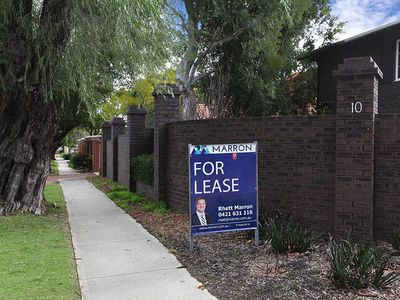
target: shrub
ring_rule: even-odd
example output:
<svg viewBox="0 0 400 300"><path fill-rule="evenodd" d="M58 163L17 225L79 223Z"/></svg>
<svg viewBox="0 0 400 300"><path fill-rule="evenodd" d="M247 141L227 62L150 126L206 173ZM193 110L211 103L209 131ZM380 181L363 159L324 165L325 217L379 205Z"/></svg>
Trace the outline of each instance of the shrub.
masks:
<svg viewBox="0 0 400 300"><path fill-rule="evenodd" d="M319 238L319 234L317 234L314 230L302 228L299 222L294 220L288 216L289 217L283 218L281 214L271 217L267 218L266 231L266 235L273 249L279 253L283 253L294 252L303 253L307 251L316 243Z"/></svg>
<svg viewBox="0 0 400 300"><path fill-rule="evenodd" d="M70 166L75 169L83 169L90 170L91 168L91 157L87 154L74 153L71 157L70 162Z"/></svg>
<svg viewBox="0 0 400 300"><path fill-rule="evenodd" d="M71 158L71 154L69 153L63 153L62 156L64 160L70 160Z"/></svg>
<svg viewBox="0 0 400 300"><path fill-rule="evenodd" d="M131 159L131 172L133 172L132 176L137 180L141 181L149 185L153 185L153 181L154 177L153 173L154 169L154 165L153 156L152 154L143 154L145 155L140 155Z"/></svg>
<svg viewBox="0 0 400 300"><path fill-rule="evenodd" d="M342 287L360 289L365 288L371 285L377 288L381 288L390 284L396 280L400 274L393 272L385 272L385 270L393 258L393 254L381 247L377 247L369 242L359 242L359 243L343 240L337 242L331 239L329 245L330 270L333 281L338 285Z"/></svg>
<svg viewBox="0 0 400 300"><path fill-rule="evenodd" d="M391 243L393 248L396 252L397 256L398 255L400 254L400 232L394 232L391 239Z"/></svg>

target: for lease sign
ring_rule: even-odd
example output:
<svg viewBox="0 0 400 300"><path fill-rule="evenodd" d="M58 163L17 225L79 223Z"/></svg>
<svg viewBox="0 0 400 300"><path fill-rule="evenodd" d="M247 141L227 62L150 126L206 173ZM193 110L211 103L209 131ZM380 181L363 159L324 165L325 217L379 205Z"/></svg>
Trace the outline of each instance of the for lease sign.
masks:
<svg viewBox="0 0 400 300"><path fill-rule="evenodd" d="M242 230L257 229L257 143L244 143L239 144L199 145L189 145L190 210L191 236L219 232Z"/></svg>

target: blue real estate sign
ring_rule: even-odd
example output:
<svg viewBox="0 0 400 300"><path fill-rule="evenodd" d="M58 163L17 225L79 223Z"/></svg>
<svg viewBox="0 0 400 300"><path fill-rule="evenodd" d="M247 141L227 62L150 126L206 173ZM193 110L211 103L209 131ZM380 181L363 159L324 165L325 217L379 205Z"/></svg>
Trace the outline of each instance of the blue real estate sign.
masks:
<svg viewBox="0 0 400 300"><path fill-rule="evenodd" d="M220 232L255 229L257 229L258 210L257 205L257 143L239 144L203 145L189 145L190 187L190 208L191 236Z"/></svg>

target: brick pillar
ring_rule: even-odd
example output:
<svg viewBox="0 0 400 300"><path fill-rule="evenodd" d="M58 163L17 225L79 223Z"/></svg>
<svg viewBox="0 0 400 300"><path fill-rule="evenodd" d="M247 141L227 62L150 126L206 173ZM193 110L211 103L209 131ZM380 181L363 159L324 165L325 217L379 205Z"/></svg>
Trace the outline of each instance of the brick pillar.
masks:
<svg viewBox="0 0 400 300"><path fill-rule="evenodd" d="M116 118L116 117L112 119L111 124L111 131L112 151L112 177L110 177L111 174L107 174L107 178L112 178L113 181L118 181L118 137L119 135L123 135L125 132L125 121L121 118Z"/></svg>
<svg viewBox="0 0 400 300"><path fill-rule="evenodd" d="M130 159L136 156L146 153L145 151L146 143L145 144L146 130L145 124L146 122L146 111L143 110L134 105L133 105L128 108L127 115L127 134L129 138L129 157ZM132 172L129 167L129 187L130 191L136 191L136 183L134 179L130 176Z"/></svg>
<svg viewBox="0 0 400 300"><path fill-rule="evenodd" d="M351 233L351 238L371 240L373 236L374 153L374 128L375 116L378 112L378 82L384 75L371 57L360 57L358 58L345 58L344 63L339 65L337 70L333 72L337 79L336 138L336 186L335 209L335 236L340 237L346 236L346 231Z"/></svg>
<svg viewBox="0 0 400 300"><path fill-rule="evenodd" d="M167 172L166 168L167 152L167 123L170 122L178 121L180 112L179 107L179 98L182 93L181 93L176 85L169 85L167 86L158 86L153 93L154 99L154 117L153 121L154 127L154 184L155 198L159 200L166 200L167 180Z"/></svg>
<svg viewBox="0 0 400 300"><path fill-rule="evenodd" d="M100 166L99 167L100 151L100 139L98 138L93 138L91 142L92 142L92 153L91 151L92 159L92 171L95 172L99 172Z"/></svg>
<svg viewBox="0 0 400 300"><path fill-rule="evenodd" d="M101 176L106 177L107 177L107 154L108 156L107 149L107 141L111 140L111 125L109 122L105 122L102 124L101 139L101 147L102 151L101 152L101 163L100 161L101 166L100 171Z"/></svg>

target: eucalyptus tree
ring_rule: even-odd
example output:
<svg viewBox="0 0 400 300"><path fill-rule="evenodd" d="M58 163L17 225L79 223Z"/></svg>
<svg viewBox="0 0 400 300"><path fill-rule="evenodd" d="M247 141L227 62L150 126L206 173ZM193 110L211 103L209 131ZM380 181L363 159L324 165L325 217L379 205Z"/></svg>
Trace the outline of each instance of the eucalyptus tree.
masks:
<svg viewBox="0 0 400 300"><path fill-rule="evenodd" d="M177 80L181 87L183 95L184 118L189 119L195 118L196 110L196 103L194 87L199 80L214 72L213 65L213 55L218 48L236 39L250 30L256 30L262 32L275 32L280 30L282 22L290 22L292 10L301 7L306 10L304 3L310 0L240 0L224 1L202 0L184 0L182 6L180 1L170 0L169 4L170 12L175 15L181 29L183 39L183 50L176 76ZM222 23L214 22L221 19ZM211 28L213 23L218 26Z"/></svg>
<svg viewBox="0 0 400 300"><path fill-rule="evenodd" d="M0 214L7 215L17 209L38 214L45 212L43 191L49 168L50 157L67 133L95 111L99 96L99 87L112 83L121 74L127 75L143 74L151 66L162 65L161 61L165 58L169 47L165 17L161 13L163 6L162 0L104 0L100 1L84 0L3 0L0 15Z"/></svg>
<svg viewBox="0 0 400 300"><path fill-rule="evenodd" d="M177 1L169 0L169 12L175 15L181 30L183 44L181 58L176 76L183 92L184 114L186 119L195 119L196 105L194 86L202 81L202 89L207 93L208 87L212 87L215 92L212 97L224 97L240 78L236 75L248 74L240 84L240 89L256 88L265 93L265 85L269 83L279 70L287 67L288 53L290 49L296 46L300 39L306 39L306 29L308 24L323 18L321 14L327 16L322 23L326 25L331 21L328 0L234 0L226 1L204 0L191 0ZM334 34L336 26L332 29L326 26L319 26L325 30L325 34ZM227 72L226 68L236 69L236 72ZM231 86L227 86L226 82L232 82ZM236 110L242 111L245 107ZM223 111L227 108L219 108Z"/></svg>

